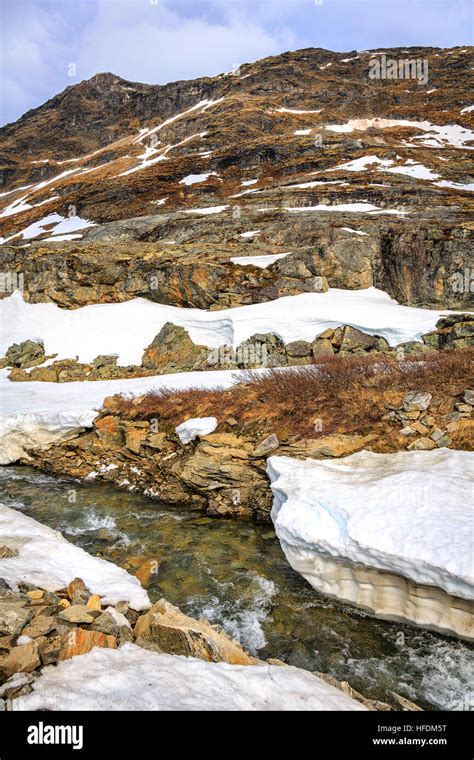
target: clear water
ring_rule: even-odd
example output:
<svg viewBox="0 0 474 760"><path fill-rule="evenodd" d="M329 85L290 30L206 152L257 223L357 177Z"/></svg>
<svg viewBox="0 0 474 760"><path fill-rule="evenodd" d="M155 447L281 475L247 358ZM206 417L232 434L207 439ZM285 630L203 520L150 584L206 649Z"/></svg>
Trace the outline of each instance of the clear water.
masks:
<svg viewBox="0 0 474 760"><path fill-rule="evenodd" d="M474 680L474 646L412 627L376 620L358 611L327 599L317 593L289 567L271 527L251 524L232 519L212 519L185 508L168 508L137 495L117 490L107 484L53 478L26 467L0 467L0 502L22 511L41 522L61 531L69 540L93 554L101 556L131 570L144 561L150 561L151 573L145 585L153 601L164 597L187 613L219 624L248 650L264 658L275 657L302 668L330 673L340 680L345 680L368 697L385 699L386 691L390 689L430 709L468 709L474 702L471 685Z"/></svg>

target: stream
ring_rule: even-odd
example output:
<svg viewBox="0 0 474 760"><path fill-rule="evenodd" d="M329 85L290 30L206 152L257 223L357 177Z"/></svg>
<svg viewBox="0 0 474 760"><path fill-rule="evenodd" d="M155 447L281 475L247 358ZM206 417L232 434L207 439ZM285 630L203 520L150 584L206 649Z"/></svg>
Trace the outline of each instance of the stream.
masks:
<svg viewBox="0 0 474 760"><path fill-rule="evenodd" d="M185 508L169 508L138 495L118 490L107 483L78 481L48 476L26 466L0 467L0 501L63 533L67 539L91 553L116 563L132 572L140 564L150 559L153 569L145 586L153 602L163 597L194 617L206 617L210 622L219 624L253 654L265 659L273 657L302 668L330 673L341 681L345 680L367 697L384 700L388 688L428 709L468 710L473 698L470 684L474 681L474 646L420 629L375 619L359 611L321 596L287 564L271 525L257 525L232 519L214 519Z"/></svg>

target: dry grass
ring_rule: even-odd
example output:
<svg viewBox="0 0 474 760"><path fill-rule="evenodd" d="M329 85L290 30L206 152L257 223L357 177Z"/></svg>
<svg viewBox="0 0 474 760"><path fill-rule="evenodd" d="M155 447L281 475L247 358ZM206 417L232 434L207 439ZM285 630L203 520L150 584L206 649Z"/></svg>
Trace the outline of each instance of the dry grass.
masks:
<svg viewBox="0 0 474 760"><path fill-rule="evenodd" d="M274 431L284 436L315 436L315 419L321 419L324 434L345 431L369 432L380 423L389 403L399 403L407 390L414 389L429 391L437 401L458 396L472 384L474 349L459 351L432 352L421 357L410 357L402 362L391 356L329 357L313 365L282 370L269 370L264 372L248 371L241 382L230 389L172 391L160 388L143 397L138 403L131 397L116 397L112 409L129 419L142 419L160 418L161 429L169 423L170 428L191 417L216 416L220 422L232 417L238 421L237 431L256 432Z"/></svg>

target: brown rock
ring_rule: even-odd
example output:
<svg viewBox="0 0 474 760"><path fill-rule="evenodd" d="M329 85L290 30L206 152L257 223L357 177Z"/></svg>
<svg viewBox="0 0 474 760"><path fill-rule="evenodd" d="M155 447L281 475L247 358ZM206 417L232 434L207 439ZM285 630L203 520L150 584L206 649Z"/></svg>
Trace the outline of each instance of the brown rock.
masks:
<svg viewBox="0 0 474 760"><path fill-rule="evenodd" d="M93 622L95 617L92 613L92 610L84 605L78 605L74 604L59 612L59 618L68 622L80 624L88 624Z"/></svg>
<svg viewBox="0 0 474 760"><path fill-rule="evenodd" d="M101 599L99 595L92 595L88 600L86 606L90 609L94 610L101 611L102 606L101 605Z"/></svg>
<svg viewBox="0 0 474 760"><path fill-rule="evenodd" d="M342 338L340 346L340 351L352 352L358 350L366 351L374 347L377 341L377 337L369 335L351 326L345 326L343 330Z"/></svg>
<svg viewBox="0 0 474 760"><path fill-rule="evenodd" d="M142 444L144 443L147 436L147 430L143 428L134 427L130 427L126 425L125 428L125 445L132 453L139 454Z"/></svg>
<svg viewBox="0 0 474 760"><path fill-rule="evenodd" d="M87 630L79 627L72 629L62 637L59 656L59 660L66 660L74 656L85 654L96 647L117 649L117 642L114 636L104 634L97 631Z"/></svg>
<svg viewBox="0 0 474 760"><path fill-rule="evenodd" d="M418 439L412 443L408 446L408 450L412 451L417 450L432 450L438 447L437 446L436 443L429 438L423 437Z"/></svg>
<svg viewBox="0 0 474 760"><path fill-rule="evenodd" d="M68 596L70 600L73 605L81 605L86 604L91 595L86 586L83 580L79 578L75 578L68 584L67 589Z"/></svg>
<svg viewBox="0 0 474 760"><path fill-rule="evenodd" d="M28 597L32 600L38 600L43 598L44 596L44 591L40 589L35 589L37 590L32 590L27 592L26 595Z"/></svg>
<svg viewBox="0 0 474 760"><path fill-rule="evenodd" d="M5 655L0 658L0 673L5 680L15 673L22 672L31 672L41 665L40 658L38 652L38 645L36 641L29 643L14 647Z"/></svg>
<svg viewBox="0 0 474 760"><path fill-rule="evenodd" d="M58 661L61 649L62 637L58 635L43 640L38 647L39 654L43 665L47 665L52 664Z"/></svg>
<svg viewBox="0 0 474 760"><path fill-rule="evenodd" d="M55 619L51 616L37 615L22 631L22 635L28 636L33 639L45 636L56 628L56 624Z"/></svg>
<svg viewBox="0 0 474 760"><path fill-rule="evenodd" d="M106 415L99 418L94 424L94 426L100 439L107 448L121 447L124 439L120 418L114 415Z"/></svg>
<svg viewBox="0 0 474 760"><path fill-rule="evenodd" d="M207 622L194 620L181 613L179 609L171 605L164 600L160 600L150 611L139 618L134 629L135 638L149 640L159 646L162 651L169 653L195 657L211 662L227 662L231 664L249 665L253 662L240 646L232 641L224 634L218 632Z"/></svg>

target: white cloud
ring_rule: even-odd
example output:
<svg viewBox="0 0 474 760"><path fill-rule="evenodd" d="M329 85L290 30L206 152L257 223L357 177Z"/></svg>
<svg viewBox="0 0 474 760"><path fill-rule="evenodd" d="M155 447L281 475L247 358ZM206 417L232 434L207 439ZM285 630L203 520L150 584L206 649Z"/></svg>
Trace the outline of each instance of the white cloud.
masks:
<svg viewBox="0 0 474 760"><path fill-rule="evenodd" d="M131 80L161 83L177 80L217 74L231 69L235 63L242 63L278 53L283 48L294 46L295 38L291 31L281 31L272 35L246 14L240 13L227 13L225 18L213 21L204 18L179 16L164 5L113 3L101 0L97 15L84 30L78 64L79 78L88 77L99 71L111 71Z"/></svg>

